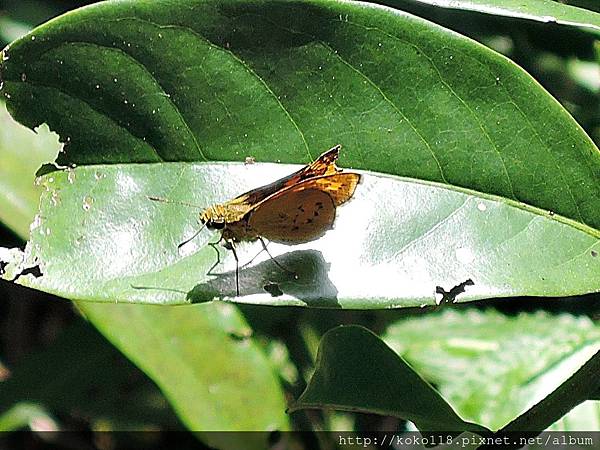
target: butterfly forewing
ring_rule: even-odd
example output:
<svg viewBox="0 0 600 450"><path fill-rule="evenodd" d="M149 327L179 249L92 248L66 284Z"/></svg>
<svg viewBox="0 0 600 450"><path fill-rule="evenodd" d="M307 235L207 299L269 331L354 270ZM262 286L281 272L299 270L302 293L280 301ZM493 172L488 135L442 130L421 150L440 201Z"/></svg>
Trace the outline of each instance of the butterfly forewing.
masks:
<svg viewBox="0 0 600 450"><path fill-rule="evenodd" d="M305 180L315 177L334 174L340 171L334 164L339 155L340 146L337 145L321 155L317 160L297 171L283 178L277 180L267 185L249 191L223 204L229 206L243 204L252 207L278 191L295 185Z"/></svg>

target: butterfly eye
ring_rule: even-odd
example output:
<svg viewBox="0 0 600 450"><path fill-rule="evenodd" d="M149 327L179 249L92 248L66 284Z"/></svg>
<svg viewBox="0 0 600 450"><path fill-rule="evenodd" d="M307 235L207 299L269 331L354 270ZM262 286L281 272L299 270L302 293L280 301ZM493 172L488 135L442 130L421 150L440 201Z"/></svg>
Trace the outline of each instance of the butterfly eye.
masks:
<svg viewBox="0 0 600 450"><path fill-rule="evenodd" d="M206 226L210 229L215 229L219 230L224 228L225 227L225 223L223 222L218 222L210 221L206 223Z"/></svg>

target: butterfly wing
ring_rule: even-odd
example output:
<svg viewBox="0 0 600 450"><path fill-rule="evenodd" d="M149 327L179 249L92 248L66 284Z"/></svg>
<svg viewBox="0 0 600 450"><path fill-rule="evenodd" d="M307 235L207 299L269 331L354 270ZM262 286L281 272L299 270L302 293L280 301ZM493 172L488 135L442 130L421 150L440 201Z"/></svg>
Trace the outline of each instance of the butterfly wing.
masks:
<svg viewBox="0 0 600 450"><path fill-rule="evenodd" d="M339 172L332 175L327 175L311 179L299 184L295 189L306 189L314 187L325 192L332 197L335 206L339 206L349 200L353 195L357 185L360 181L360 175L352 172L345 173Z"/></svg>
<svg viewBox="0 0 600 450"><path fill-rule="evenodd" d="M321 155L312 163L305 167L304 173L300 175L301 180L311 177L334 174L340 171L335 165L335 163L339 156L339 151L342 146L338 144Z"/></svg>
<svg viewBox="0 0 600 450"><path fill-rule="evenodd" d="M335 219L336 207L351 198L360 179L360 175L355 173L339 173L309 179L280 191L267 198L250 210L245 217L252 234L266 238L271 241L288 244L295 244L312 241L324 235L332 226Z"/></svg>
<svg viewBox="0 0 600 450"><path fill-rule="evenodd" d="M250 206L254 206L268 197L281 190L297 184L304 180L319 176L335 174L341 170L334 165L339 155L340 145L336 146L325 152L316 160L312 163L293 173L272 183L249 191L225 203L225 205L232 205L246 204Z"/></svg>
<svg viewBox="0 0 600 450"><path fill-rule="evenodd" d="M335 205L332 198L326 192L316 189L307 189L298 191L290 190L283 195L278 195L266 201L259 207L255 209L250 213L248 225L253 234L266 238L271 241L288 244L295 244L312 241L320 237L332 227L335 216Z"/></svg>

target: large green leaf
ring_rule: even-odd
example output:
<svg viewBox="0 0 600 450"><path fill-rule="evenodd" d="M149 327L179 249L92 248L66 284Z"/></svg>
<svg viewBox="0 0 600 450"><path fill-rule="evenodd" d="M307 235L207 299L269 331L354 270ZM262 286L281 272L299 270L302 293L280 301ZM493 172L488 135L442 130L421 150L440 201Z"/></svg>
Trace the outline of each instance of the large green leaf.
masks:
<svg viewBox="0 0 600 450"><path fill-rule="evenodd" d="M571 117L521 69L483 46L440 27L398 11L366 4L329 1L295 2L205 2L189 0L164 2L130 1L101 4L74 12L40 27L11 46L2 65L5 94L14 117L31 127L46 121L67 143L57 162L79 166L44 178L47 190L24 265L40 264L44 277L19 277L19 282L78 299L171 303L233 297L235 290L232 255L222 255L224 277L205 276L216 259L205 232L187 254L177 254L177 244L194 232L194 211L180 206L150 203L147 195L160 195L205 206L223 200L289 172L292 167L257 164L253 165L183 162L240 161L251 155L259 161L307 162L335 143L344 143L342 165L406 178L366 174L353 201L339 209L335 230L305 247L270 247L281 263L297 273L298 279L279 269L263 255L241 273L242 302L354 307L387 307L432 303L437 285L447 289L470 278L474 283L459 300L516 295L568 295L599 290L600 153ZM241 251L241 263L248 262L261 247L249 246Z"/></svg>
<svg viewBox="0 0 600 450"><path fill-rule="evenodd" d="M463 421L434 389L417 374L403 359L399 357L375 335L367 329L357 326L341 326L327 332L320 342L315 372L306 389L291 409L308 408L335 409L365 412L393 416L412 421L422 431L450 431L459 432L468 431L483 434L489 431L483 427Z"/></svg>
<svg viewBox="0 0 600 450"><path fill-rule="evenodd" d="M452 311L439 315L400 322L389 329L386 339L439 387L462 417L484 424L494 429L507 422L512 421L497 432L497 436L512 432L541 431L554 424L553 429L560 429L559 419L571 409L590 397L600 382L596 376L600 362L600 332L585 318L578 319L567 315L555 317L541 313L510 318L491 311L462 314ZM469 431L485 435L485 428L462 420L443 399L396 353L375 335L362 327L342 326L327 332L320 343L315 373L305 391L291 408L329 408L389 415L413 421L420 430ZM568 429L585 429L585 424L594 423L595 417L573 423L574 415ZM589 403L587 410L598 416L598 405ZM519 416L521 406L528 410Z"/></svg>
<svg viewBox="0 0 600 450"><path fill-rule="evenodd" d="M600 329L586 317L575 317L564 314L557 316L543 312L507 317L491 309L484 311L446 311L439 314L399 321L389 327L384 339L392 348L438 387L440 391L461 416L494 429L499 429L550 394L574 373L600 349ZM566 411L556 411L568 403L563 401L538 409L534 429L544 423L545 428L559 419ZM593 387L597 377L592 376L588 379L582 378L566 398L574 398L577 390ZM572 428L577 429L577 424L572 422ZM579 402L588 397L579 397ZM519 425L526 426L526 420Z"/></svg>
<svg viewBox="0 0 600 450"><path fill-rule="evenodd" d="M339 209L336 228L320 241L289 248L284 245L270 245L270 252L280 264L296 273L296 277L281 270L263 253L257 265L241 271L240 288L246 302L318 306L372 308L433 303L437 284L447 289L469 277L476 283L457 298L462 301L495 296L538 295L565 295L598 290L600 242L594 232L572 221L504 200L448 189L443 186L367 175L351 203ZM47 176L41 209L33 228L27 265L40 263L45 276L22 278L24 284L76 299L110 301L116 298L136 302L177 303L206 301L236 294L235 263L232 253L222 251L223 264L217 277L206 274L217 258L214 249L207 245L211 238L208 232L182 249L192 255L181 254L176 245L198 227L193 210L177 205L167 205L148 201L147 193L186 199L198 203L231 197L239 187L259 183L265 172L276 175L292 171L291 167L276 165L256 167L224 165L193 166L177 164L92 167ZM261 248L252 244L237 251L241 262L250 261ZM266 290L271 283L277 283L285 295L273 298ZM219 180L235 180L235 184L223 183Z"/></svg>
<svg viewBox="0 0 600 450"><path fill-rule="evenodd" d="M469 11L475 11L492 15L512 18L529 20L537 22L573 26L600 36L600 13L591 11L552 0L531 0L527 1L517 0L504 0L500 2L492 0L388 0L383 3L401 8L405 5L418 4Z"/></svg>

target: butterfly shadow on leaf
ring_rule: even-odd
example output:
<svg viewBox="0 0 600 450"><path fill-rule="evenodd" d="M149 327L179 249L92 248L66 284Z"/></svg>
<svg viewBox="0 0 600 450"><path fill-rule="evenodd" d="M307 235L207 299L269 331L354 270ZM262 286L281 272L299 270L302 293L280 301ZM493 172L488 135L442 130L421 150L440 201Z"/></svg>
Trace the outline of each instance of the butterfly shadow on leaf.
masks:
<svg viewBox="0 0 600 450"><path fill-rule="evenodd" d="M337 308L341 307L337 298L338 291L328 276L330 264L325 261L321 252L314 250L298 250L276 256L273 260L269 259L250 267L240 267L239 273L240 297L260 294L269 295L273 297L288 296L296 298L304 302L307 306ZM187 293L187 299L192 303L199 303L219 299L236 297L236 277L235 270L223 273L213 273L214 278L207 282L196 285L192 290Z"/></svg>

